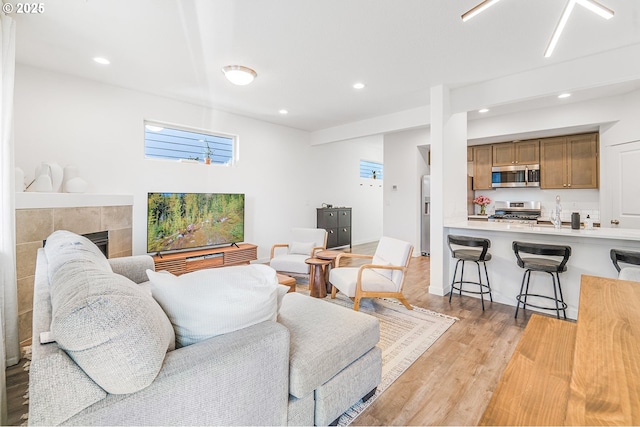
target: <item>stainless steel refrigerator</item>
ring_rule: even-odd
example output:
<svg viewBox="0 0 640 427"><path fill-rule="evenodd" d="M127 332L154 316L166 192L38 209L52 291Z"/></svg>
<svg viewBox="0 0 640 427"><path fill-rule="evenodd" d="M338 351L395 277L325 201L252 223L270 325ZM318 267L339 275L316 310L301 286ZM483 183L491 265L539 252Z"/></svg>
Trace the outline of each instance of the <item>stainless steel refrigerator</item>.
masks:
<svg viewBox="0 0 640 427"><path fill-rule="evenodd" d="M431 183L429 174L422 177L421 196L421 254L424 256L430 256L430 225L431 203L430 197Z"/></svg>

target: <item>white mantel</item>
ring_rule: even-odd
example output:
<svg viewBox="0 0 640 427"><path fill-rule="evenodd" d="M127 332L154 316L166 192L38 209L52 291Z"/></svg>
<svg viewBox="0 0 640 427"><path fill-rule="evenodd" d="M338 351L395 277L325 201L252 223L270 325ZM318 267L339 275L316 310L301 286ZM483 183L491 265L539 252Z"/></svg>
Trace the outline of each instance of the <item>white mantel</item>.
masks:
<svg viewBox="0 0 640 427"><path fill-rule="evenodd" d="M82 207L115 206L128 206L133 205L133 195L96 194L76 193L52 193L30 192L17 192L15 199L15 209L22 209L57 208Z"/></svg>

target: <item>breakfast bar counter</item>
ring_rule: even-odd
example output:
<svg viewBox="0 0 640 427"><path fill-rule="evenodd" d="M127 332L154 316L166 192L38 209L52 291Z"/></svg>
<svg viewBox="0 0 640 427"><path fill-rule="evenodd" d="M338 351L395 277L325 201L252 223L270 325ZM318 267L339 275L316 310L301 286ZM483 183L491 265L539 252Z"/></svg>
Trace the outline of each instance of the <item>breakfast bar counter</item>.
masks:
<svg viewBox="0 0 640 427"><path fill-rule="evenodd" d="M445 223L445 234L466 235L491 239L491 247L489 251L492 255L491 261L487 263L490 282L494 301L515 306L524 271L516 264L516 260L512 247L512 241L519 241L572 246L572 253L567 264L567 271L560 274L564 301L568 304L567 317L577 319L581 275L588 275L617 278L617 272L613 266L609 253L612 248L635 251L640 251L640 230L634 229L608 228L585 229L573 230L569 227L556 229L552 226L532 226L520 224L476 221L461 221ZM531 277L530 288L533 293L552 295L552 289L548 275L544 273L533 273ZM450 284L456 264L449 259L449 274L445 276ZM471 281L477 272L473 267L464 272ZM445 258L450 256L445 238Z"/></svg>

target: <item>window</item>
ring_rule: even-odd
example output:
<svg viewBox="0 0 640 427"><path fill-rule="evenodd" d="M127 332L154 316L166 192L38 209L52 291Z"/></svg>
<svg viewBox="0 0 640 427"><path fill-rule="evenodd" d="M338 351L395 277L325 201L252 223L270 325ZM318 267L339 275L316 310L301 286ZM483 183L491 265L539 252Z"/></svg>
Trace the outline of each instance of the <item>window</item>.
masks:
<svg viewBox="0 0 640 427"><path fill-rule="evenodd" d="M383 179L383 164L377 162L362 160L360 160L360 177L364 178Z"/></svg>
<svg viewBox="0 0 640 427"><path fill-rule="evenodd" d="M212 164L231 164L234 158L234 149L236 138L228 135L203 133L199 131L188 130L151 122L145 122L145 157L174 160L186 159L202 161L209 156Z"/></svg>

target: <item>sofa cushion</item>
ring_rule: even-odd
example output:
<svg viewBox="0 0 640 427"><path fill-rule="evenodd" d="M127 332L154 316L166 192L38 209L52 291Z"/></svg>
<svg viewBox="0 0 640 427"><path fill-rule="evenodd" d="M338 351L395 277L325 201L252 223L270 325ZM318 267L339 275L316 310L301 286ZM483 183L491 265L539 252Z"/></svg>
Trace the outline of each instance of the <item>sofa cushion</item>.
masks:
<svg viewBox="0 0 640 427"><path fill-rule="evenodd" d="M278 299L278 284L275 270L265 265L253 265L225 267L201 270L177 276L165 271L161 272L147 271L151 284L153 296L162 307L173 325L176 335L176 343L178 347L187 346L199 341L247 327L268 320L276 320Z"/></svg>
<svg viewBox="0 0 640 427"><path fill-rule="evenodd" d="M364 313L358 312L318 299L296 293L289 293L284 297L277 321L289 328L291 345L290 358L290 385L289 392L296 397L303 398L374 347L379 342L379 322L377 318Z"/></svg>
<svg viewBox="0 0 640 427"><path fill-rule="evenodd" d="M167 350L173 348L174 336L170 322L154 299L139 286L123 276L102 270L89 263L70 262L59 267L59 271L53 275L61 282L52 287L57 295L52 293L52 319L51 328L58 345L84 370L87 375L108 393L117 394L133 393L146 387L154 380L161 368Z"/></svg>

